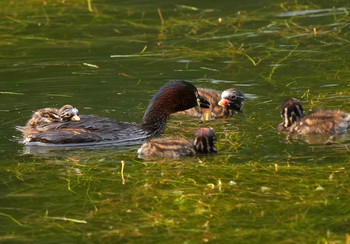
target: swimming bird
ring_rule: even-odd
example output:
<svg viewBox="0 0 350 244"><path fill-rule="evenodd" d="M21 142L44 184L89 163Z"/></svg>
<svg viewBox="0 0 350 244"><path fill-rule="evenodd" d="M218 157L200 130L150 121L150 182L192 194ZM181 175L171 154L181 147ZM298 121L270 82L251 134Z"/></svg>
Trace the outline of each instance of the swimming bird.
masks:
<svg viewBox="0 0 350 244"><path fill-rule="evenodd" d="M243 92L235 88L226 89L222 93L216 90L207 88L198 88L198 93L211 103L211 116L209 116L213 118L222 117L226 117L230 116L234 114L241 113L244 105L245 97ZM203 113L201 109L197 107L176 113L178 114L182 114L194 117L202 117Z"/></svg>
<svg viewBox="0 0 350 244"><path fill-rule="evenodd" d="M154 138L143 144L138 150L138 155L145 157L158 157L173 158L177 158L185 156L192 156L204 154L217 153L217 149L215 145L216 140L215 131L211 128L207 127L198 129L193 138L194 139L176 138Z"/></svg>
<svg viewBox="0 0 350 244"><path fill-rule="evenodd" d="M80 115L81 121L64 121L54 122L50 124L50 130L38 133L30 133L23 139L26 144L34 143L63 144L65 145L70 144L78 144L88 143L107 144L111 143L115 144L126 143L135 143L150 137L162 134L165 129L167 120L171 114L179 111L188 109L198 105L202 107L209 107L210 103L205 99L199 95L195 86L185 81L177 80L166 83L152 98L145 112L141 124L117 121L112 119L88 115Z"/></svg>
<svg viewBox="0 0 350 244"><path fill-rule="evenodd" d="M350 125L350 114L339 110L331 111L318 111L312 112L307 115L304 115L304 110L299 100L294 98L287 100L282 104L281 113L281 117L283 118L283 122L278 125L277 128L278 131L283 132L294 134L340 134L346 132Z"/></svg>

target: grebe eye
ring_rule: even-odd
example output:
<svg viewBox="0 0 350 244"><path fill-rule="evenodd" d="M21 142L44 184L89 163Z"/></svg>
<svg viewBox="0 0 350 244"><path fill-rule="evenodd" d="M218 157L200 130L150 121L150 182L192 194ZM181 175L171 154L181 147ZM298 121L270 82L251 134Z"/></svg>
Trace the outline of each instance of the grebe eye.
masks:
<svg viewBox="0 0 350 244"><path fill-rule="evenodd" d="M71 113L65 113L64 116L65 117L67 118L72 116Z"/></svg>
<svg viewBox="0 0 350 244"><path fill-rule="evenodd" d="M237 97L235 95L231 95L230 98L231 100L235 100Z"/></svg>

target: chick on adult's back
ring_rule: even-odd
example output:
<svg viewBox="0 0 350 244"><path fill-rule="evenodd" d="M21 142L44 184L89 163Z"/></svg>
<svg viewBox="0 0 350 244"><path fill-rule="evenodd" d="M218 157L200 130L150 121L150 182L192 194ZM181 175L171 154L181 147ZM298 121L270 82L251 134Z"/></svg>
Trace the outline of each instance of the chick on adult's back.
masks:
<svg viewBox="0 0 350 244"><path fill-rule="evenodd" d="M53 122L66 121L79 121L80 119L78 113L78 109L77 109L71 105L65 105L59 109L55 108L43 108L38 110L34 113L32 117L25 126L18 126L15 128L23 133L24 140L31 134L43 132L52 129L50 126Z"/></svg>

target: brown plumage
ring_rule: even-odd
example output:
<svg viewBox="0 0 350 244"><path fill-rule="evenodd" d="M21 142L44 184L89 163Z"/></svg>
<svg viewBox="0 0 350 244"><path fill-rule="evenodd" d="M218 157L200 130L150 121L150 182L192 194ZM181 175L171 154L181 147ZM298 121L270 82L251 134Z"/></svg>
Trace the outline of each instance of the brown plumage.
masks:
<svg viewBox="0 0 350 244"><path fill-rule="evenodd" d="M53 122L66 121L78 121L81 119L78 115L78 109L77 109L71 105L65 105L59 109L55 108L46 108L40 109L35 112L32 117L27 123L24 127L17 126L18 130L22 131L24 139L31 133L37 133L49 130L52 127L50 126Z"/></svg>
<svg viewBox="0 0 350 244"><path fill-rule="evenodd" d="M283 132L294 134L338 134L346 132L350 125L350 114L339 110L333 111L316 111L304 116L304 111L302 106L299 100L294 98L287 100L282 104L281 115L283 122L278 125L277 130Z"/></svg>
<svg viewBox="0 0 350 244"><path fill-rule="evenodd" d="M215 146L216 138L214 130L211 128L199 128L195 134L193 139L177 138L162 138L152 139L145 143L139 148L138 153L140 155L148 157L156 157L177 158L185 156L191 156L203 154L216 153L217 149Z"/></svg>
<svg viewBox="0 0 350 244"><path fill-rule="evenodd" d="M237 89L233 88L228 89L222 92L222 93L216 90L205 88L198 88L198 93L206 99L211 103L211 117L213 118L230 116L234 114L241 113L243 108L245 98L244 97L244 93ZM202 117L202 110L199 108L192 108L185 111L182 111L176 114L182 114L194 117Z"/></svg>

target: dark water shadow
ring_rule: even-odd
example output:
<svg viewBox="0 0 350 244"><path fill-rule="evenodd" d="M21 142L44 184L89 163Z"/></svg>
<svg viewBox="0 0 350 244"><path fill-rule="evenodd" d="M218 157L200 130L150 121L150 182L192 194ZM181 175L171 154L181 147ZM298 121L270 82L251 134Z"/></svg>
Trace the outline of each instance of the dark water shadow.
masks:
<svg viewBox="0 0 350 244"><path fill-rule="evenodd" d="M68 156L73 153L84 152L89 152L98 154L102 152L108 152L114 154L119 154L124 153L137 148L144 142L145 142L147 138L140 138L136 140L135 139L125 140L112 141L89 143L85 143L63 144L52 144L36 142L27 143L19 153L23 155L31 155L39 157L43 157Z"/></svg>

